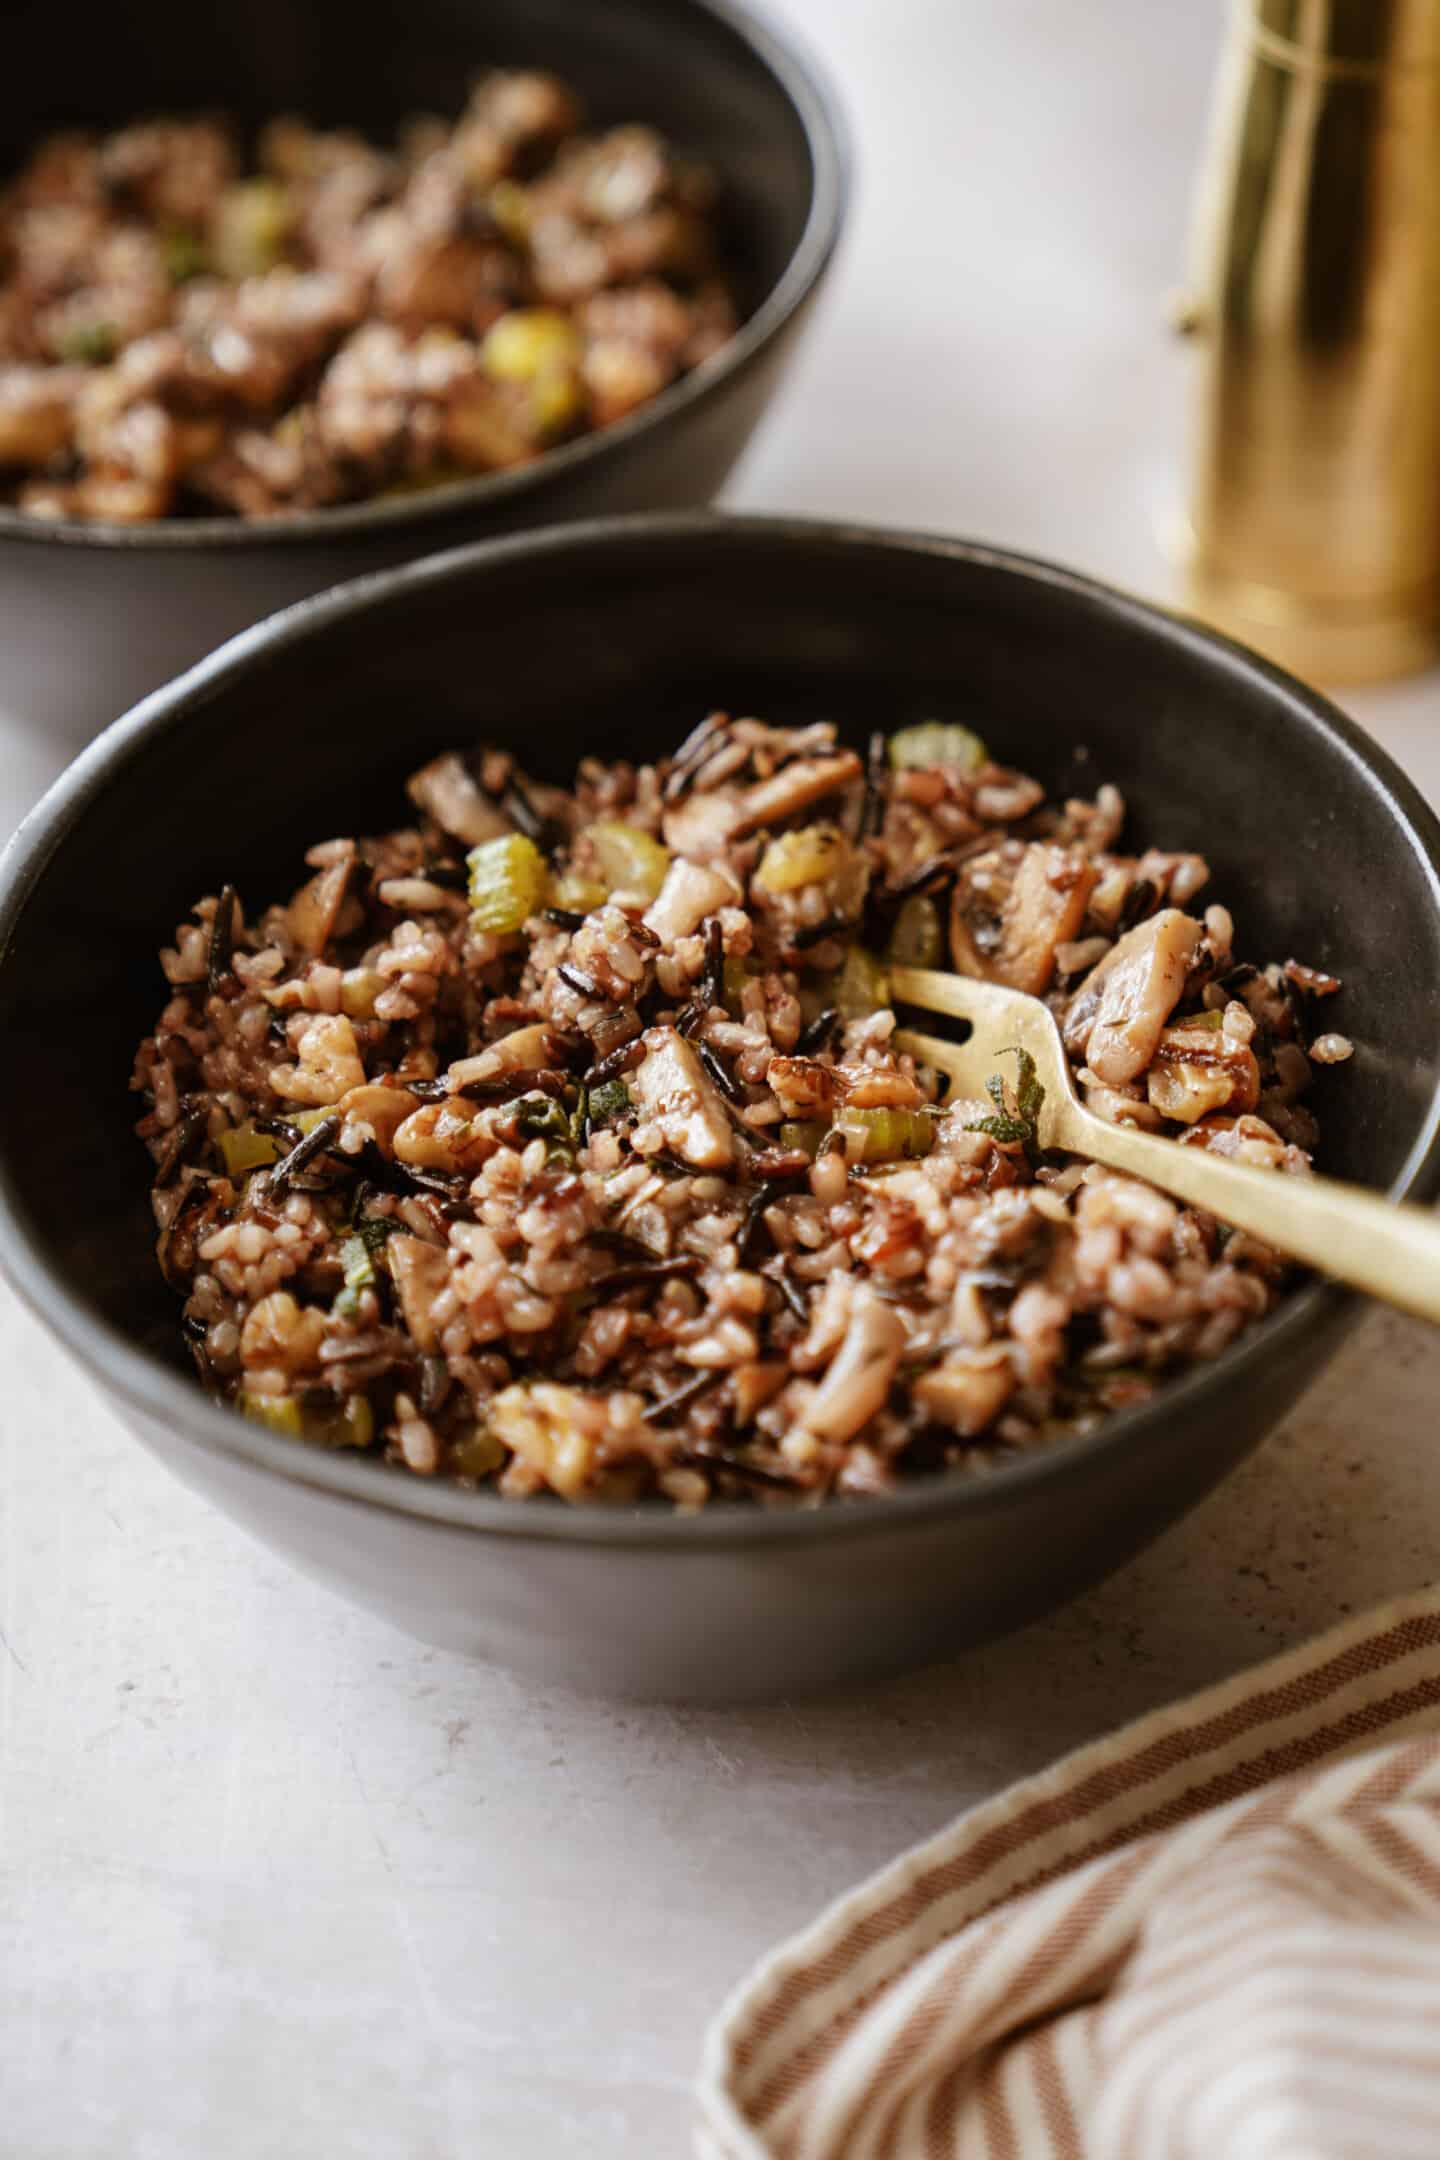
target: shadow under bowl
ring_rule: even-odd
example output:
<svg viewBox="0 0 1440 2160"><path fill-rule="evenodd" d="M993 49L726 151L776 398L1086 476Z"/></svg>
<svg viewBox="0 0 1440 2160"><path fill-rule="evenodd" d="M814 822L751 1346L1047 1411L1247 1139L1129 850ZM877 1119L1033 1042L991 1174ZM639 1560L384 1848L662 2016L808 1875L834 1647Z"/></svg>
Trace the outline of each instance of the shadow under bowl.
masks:
<svg viewBox="0 0 1440 2160"><path fill-rule="evenodd" d="M394 819L404 775L439 748L486 737L515 747L543 777L567 778L580 755L654 754L715 705L793 722L833 718L847 739L936 716L975 725L999 755L1066 792L1114 780L1130 800L1135 841L1205 852L1249 954L1300 958L1345 977L1338 1021L1357 1055L1316 1082L1328 1170L1420 1199L1440 1188L1440 831L1404 775L1327 702L1232 644L1063 571L967 544L792 521L696 516L609 520L461 550L314 600L248 632L110 729L52 789L0 862L0 1262L131 1429L184 1479L309 1573L434 1644L590 1690L699 1699L784 1694L894 1668L1013 1629L1103 1576L1191 1505L1254 1446L1335 1349L1353 1302L1321 1283L1305 1287L1225 1354L1084 1438L1061 1441L975 1479L920 1478L896 1496L781 1514L720 1502L692 1518L649 1507L581 1510L438 1486L377 1462L305 1449L205 1400L180 1349L175 1300L159 1278L127 1072L164 996L154 953L196 898L234 877L249 909L293 888L307 844Z"/></svg>
<svg viewBox="0 0 1440 2160"><path fill-rule="evenodd" d="M648 121L719 177L721 235L745 320L728 347L625 421L551 452L531 466L411 495L263 522L210 516L134 526L40 520L0 506L0 613L5 621L5 705L29 725L75 745L242 627L328 586L476 538L595 514L703 505L718 491L771 399L837 243L848 189L842 122L831 92L786 40L731 0L484 0L407 0L401 36L384 10L336 0L255 0L230 11L160 0L62 10L50 0L15 0L5 19L13 81L26 87L0 117L0 176L15 169L43 135L66 126L115 127L154 112L224 111L250 129L284 112L385 140L415 112L458 113L471 80L490 66L548 67L579 90L592 125Z"/></svg>

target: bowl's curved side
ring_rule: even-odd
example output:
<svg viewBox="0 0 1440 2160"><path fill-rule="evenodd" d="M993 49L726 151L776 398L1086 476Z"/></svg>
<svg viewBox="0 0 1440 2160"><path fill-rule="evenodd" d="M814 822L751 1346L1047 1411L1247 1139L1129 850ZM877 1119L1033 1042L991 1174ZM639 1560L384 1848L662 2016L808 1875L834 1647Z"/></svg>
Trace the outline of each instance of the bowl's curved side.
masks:
<svg viewBox="0 0 1440 2160"><path fill-rule="evenodd" d="M1266 1362L1258 1384L1232 1377L1208 1401L1211 1437L1203 1448L1186 1422L1162 1421L1129 1450L1108 1450L1095 1459L1078 1500L1072 1483L1009 1484L984 1507L874 1514L853 1533L802 1542L731 1534L702 1543L657 1539L624 1547L519 1534L478 1543L470 1526L375 1506L273 1476L238 1456L196 1449L186 1436L127 1403L121 1412L130 1431L186 1484L322 1586L438 1649L511 1669L537 1682L613 1697L710 1703L797 1697L880 1677L983 1644L1034 1620L1105 1578L1193 1507L1253 1450L1338 1347L1349 1321L1338 1316L1320 1345L1298 1339Z"/></svg>
<svg viewBox="0 0 1440 2160"><path fill-rule="evenodd" d="M743 323L726 348L623 422L552 451L534 465L437 488L420 496L363 503L256 524L220 517L127 526L31 518L0 506L0 589L7 620L7 696L31 723L76 743L247 624L331 585L469 540L584 516L699 506L718 492L774 391L838 245L850 188L850 149L842 111L821 65L739 0L622 0L601 19L568 0L491 0L481 30L459 18L450 0L413 0L405 65L379 91L344 0L316 0L310 34L300 49L263 7L207 21L216 52L178 20L179 0L135 0L118 43L111 12L94 5L96 35L79 41L44 0L19 0L11 40L31 57L31 80L65 85L63 105L47 116L26 109L26 140L43 125L129 116L135 110L222 105L256 119L283 108L385 129L411 110L453 107L457 86L482 63L537 61L573 73L603 119L643 113L719 171L735 225L734 249L753 285ZM0 165L21 153L0 115ZM317 79L308 65L321 51L340 55ZM330 13L344 24L326 37Z"/></svg>
<svg viewBox="0 0 1440 2160"><path fill-rule="evenodd" d="M1304 938L1304 958L1356 968L1345 1021L1362 1049L1326 1086L1337 1169L1423 1198L1440 1188L1440 1003L1414 997L1413 982L1440 980L1440 830L1407 781L1324 701L1226 644L1068 574L976 547L785 521L690 518L611 521L462 551L308 603L244 636L110 730L55 788L0 862L0 1027L35 1050L0 1066L0 1262L165 1458L302 1564L434 1639L551 1669L572 1659L599 1684L729 1693L750 1684L740 1649L792 1686L995 1632L1070 1594L1187 1507L1251 1446L1334 1348L1345 1306L1333 1289L1310 1287L1229 1353L1099 1430L966 1482L921 1481L894 1499L786 1516L716 1506L689 1520L650 1511L525 1508L294 1447L208 1404L173 1367L173 1309L156 1276L120 1077L156 1002L149 953L193 897L247 861L249 893L278 889L317 829L373 816L378 792L431 749L485 726L562 770L578 749L661 744L701 698L837 720L852 733L937 712L962 713L1057 785L1115 774L1134 785L1158 837L1214 848L1219 883L1264 951ZM1254 783L1283 774L1289 820L1280 845ZM795 1637L789 1678L757 1628L762 1611ZM97 893L108 901L106 969L93 964ZM693 1641L669 1618L694 1609Z"/></svg>
<svg viewBox="0 0 1440 2160"><path fill-rule="evenodd" d="M302 545L279 548L203 545L178 549L42 548L12 531L0 533L0 607L5 619L6 702L35 730L77 749L153 691L250 626L332 587L403 566L421 552L593 516L689 509L707 503L719 492L785 373L814 297L813 289L741 370L717 379L696 403L650 419L620 442L595 441L598 454L580 467L546 474L541 460L530 488L489 502L464 501L417 529L402 523L346 534L313 533Z"/></svg>

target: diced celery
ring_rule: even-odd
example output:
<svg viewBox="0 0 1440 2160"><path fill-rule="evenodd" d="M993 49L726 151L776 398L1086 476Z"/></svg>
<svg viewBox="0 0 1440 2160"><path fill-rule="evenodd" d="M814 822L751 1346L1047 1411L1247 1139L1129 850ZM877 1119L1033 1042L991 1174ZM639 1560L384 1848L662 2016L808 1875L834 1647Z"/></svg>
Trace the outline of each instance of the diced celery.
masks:
<svg viewBox="0 0 1440 2160"><path fill-rule="evenodd" d="M358 1233L343 1240L339 1249L345 1284L335 1301L333 1312L343 1317L350 1317L356 1312L361 1291L376 1288L377 1278L373 1249L370 1240Z"/></svg>
<svg viewBox="0 0 1440 2160"><path fill-rule="evenodd" d="M659 893L670 865L669 851L651 835L640 828L623 822L601 821L590 828L597 867L609 891L632 892L653 900Z"/></svg>
<svg viewBox="0 0 1440 2160"><path fill-rule="evenodd" d="M341 978L340 999L342 1012L352 1019L373 1017L375 999L386 986L386 978L373 968L358 967L345 970Z"/></svg>
<svg viewBox="0 0 1440 2160"><path fill-rule="evenodd" d="M238 280L264 275L281 261L293 224L293 211L287 188L273 179L258 178L229 187L220 200L211 233L211 252L216 269L227 278Z"/></svg>
<svg viewBox="0 0 1440 2160"><path fill-rule="evenodd" d="M59 358L77 364L104 365L114 358L120 340L115 326L104 321L75 324L64 332L58 343Z"/></svg>
<svg viewBox="0 0 1440 2160"><path fill-rule="evenodd" d="M829 993L833 1003L847 1020L863 1018L889 1004L888 977L880 961L862 946L852 945Z"/></svg>
<svg viewBox="0 0 1440 2160"><path fill-rule="evenodd" d="M725 1004L733 1010L739 1010L744 989L751 982L757 980L764 971L760 963L749 957L727 954L724 961L723 978L723 992Z"/></svg>
<svg viewBox="0 0 1440 2160"><path fill-rule="evenodd" d="M336 1114L337 1105L332 1104L297 1111L288 1115L287 1121L292 1124L305 1136L330 1117Z"/></svg>
<svg viewBox="0 0 1440 2160"><path fill-rule="evenodd" d="M312 1445L330 1448L367 1448L373 1443L375 1429L373 1412L367 1397L358 1394L346 1397L343 1402L328 1410L304 1410L302 1437Z"/></svg>
<svg viewBox="0 0 1440 2160"><path fill-rule="evenodd" d="M244 1415L267 1426L273 1430L297 1438L303 1435L303 1413L299 1401L293 1396L260 1395L242 1391L237 1397L237 1406Z"/></svg>
<svg viewBox="0 0 1440 2160"><path fill-rule="evenodd" d="M192 228L175 225L163 236L162 249L165 271L172 284L179 285L204 272L208 266L207 250L202 239Z"/></svg>
<svg viewBox="0 0 1440 2160"><path fill-rule="evenodd" d="M475 928L497 935L509 935L519 931L527 919L544 903L548 875L543 855L530 838L512 833L481 844L468 854L471 918Z"/></svg>
<svg viewBox="0 0 1440 2160"><path fill-rule="evenodd" d="M507 1457L507 1449L501 1440L486 1427L479 1426L453 1443L450 1452L450 1468L459 1476L478 1481L488 1476L503 1465Z"/></svg>
<svg viewBox="0 0 1440 2160"><path fill-rule="evenodd" d="M936 1141L935 1118L927 1111L907 1108L851 1107L836 1120L834 1128L843 1137L847 1162L852 1165L918 1157L928 1153Z"/></svg>
<svg viewBox="0 0 1440 2160"><path fill-rule="evenodd" d="M269 1165L279 1159L281 1150L278 1141L269 1134L259 1132L252 1125L243 1125L220 1133L217 1144L221 1153L227 1175L234 1180L257 1168Z"/></svg>
<svg viewBox="0 0 1440 2160"><path fill-rule="evenodd" d="M362 1395L353 1395L346 1398L340 1419L328 1421L327 1432L327 1444L364 1448L371 1446L374 1440L374 1417L369 1399Z"/></svg>
<svg viewBox="0 0 1440 2160"><path fill-rule="evenodd" d="M751 882L756 889L779 895L831 878L848 865L850 854L849 842L836 826L830 823L820 823L783 834L770 842Z"/></svg>
<svg viewBox="0 0 1440 2160"><path fill-rule="evenodd" d="M237 1406L247 1417L289 1437L298 1438L317 1446L366 1448L374 1443L374 1415L367 1397L354 1394L331 1411L307 1410L295 1396L264 1396L242 1391L237 1398Z"/></svg>
<svg viewBox="0 0 1440 2160"><path fill-rule="evenodd" d="M512 246L522 248L528 243L530 228L530 205L526 190L514 181L502 178L493 185L485 199L485 205L499 230Z"/></svg>
<svg viewBox="0 0 1440 2160"><path fill-rule="evenodd" d="M899 730L890 740L889 753L892 767L897 770L924 769L940 766L956 766L966 773L976 771L989 761L989 751L982 739L971 730L957 723L927 722Z"/></svg>
<svg viewBox="0 0 1440 2160"><path fill-rule="evenodd" d="M581 355L581 340L576 328L566 315L553 308L513 309L493 324L481 343L481 360L487 372L497 380L534 384L542 375L574 369Z"/></svg>
<svg viewBox="0 0 1440 2160"><path fill-rule="evenodd" d="M942 934L939 914L934 901L923 895L912 895L900 908L887 945L886 958L891 965L930 968L936 965L942 955Z"/></svg>
<svg viewBox="0 0 1440 2160"><path fill-rule="evenodd" d="M531 388L529 400L530 421L538 435L548 438L556 436L572 425L581 413L583 402L582 387L578 373L572 370L551 370L540 375Z"/></svg>
<svg viewBox="0 0 1440 2160"><path fill-rule="evenodd" d="M575 872L566 870L554 880L551 895L551 903L558 908L574 913L587 914L604 903L607 897L606 886L593 879L586 878Z"/></svg>
<svg viewBox="0 0 1440 2160"><path fill-rule="evenodd" d="M829 1128L823 1120L784 1121L779 1128L779 1141L782 1148L803 1150L813 1161Z"/></svg>

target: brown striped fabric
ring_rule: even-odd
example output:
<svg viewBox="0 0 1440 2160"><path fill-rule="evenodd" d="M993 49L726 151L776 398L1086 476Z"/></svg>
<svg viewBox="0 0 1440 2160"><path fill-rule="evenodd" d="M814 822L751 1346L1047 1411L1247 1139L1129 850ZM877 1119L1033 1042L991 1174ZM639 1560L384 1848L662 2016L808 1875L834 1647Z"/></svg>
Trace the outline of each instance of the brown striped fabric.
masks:
<svg viewBox="0 0 1440 2160"><path fill-rule="evenodd" d="M1397 1603L1084 1750L970 1813L843 1900L746 1979L709 2031L701 2076L699 2150L706 2160L1208 2160L1433 2160L1440 2156L1440 1588Z"/></svg>

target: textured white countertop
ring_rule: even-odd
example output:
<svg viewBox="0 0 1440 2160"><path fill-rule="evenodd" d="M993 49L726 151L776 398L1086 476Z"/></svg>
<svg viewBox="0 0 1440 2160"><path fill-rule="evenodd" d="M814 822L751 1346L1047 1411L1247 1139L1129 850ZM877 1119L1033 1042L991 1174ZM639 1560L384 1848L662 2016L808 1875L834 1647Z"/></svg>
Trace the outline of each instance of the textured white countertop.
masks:
<svg viewBox="0 0 1440 2160"><path fill-rule="evenodd" d="M0 1294L0 2148L22 2160L471 2160L471 2156L681 2155L689 2138L688 2084L704 2019L750 1960L830 1898L968 1802L1119 1721L1430 1576L1440 1543L1439 1350L1421 1328L1374 1314L1276 1439L1180 1528L1094 1595L992 1651L839 1700L728 1713L618 1708L545 1693L416 1647L298 1579L176 1485L130 1442L39 1330ZM789 0L850 97L863 175L845 256L788 391L730 493L737 507L809 509L972 533L1053 555L1163 595L1152 525L1173 484L1181 364L1159 325L1176 273L1219 13L1118 0L1087 9L1059 0ZM1351 705L1440 798L1440 697L1433 679ZM16 722L0 723L0 823L7 830L54 766Z"/></svg>

